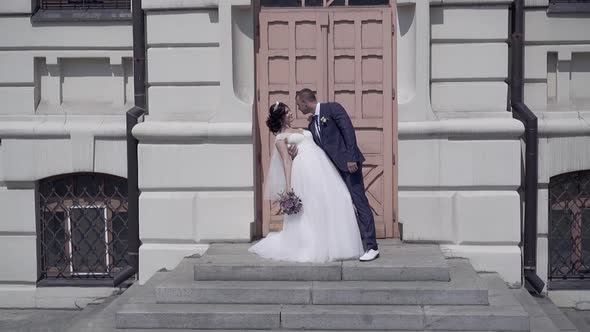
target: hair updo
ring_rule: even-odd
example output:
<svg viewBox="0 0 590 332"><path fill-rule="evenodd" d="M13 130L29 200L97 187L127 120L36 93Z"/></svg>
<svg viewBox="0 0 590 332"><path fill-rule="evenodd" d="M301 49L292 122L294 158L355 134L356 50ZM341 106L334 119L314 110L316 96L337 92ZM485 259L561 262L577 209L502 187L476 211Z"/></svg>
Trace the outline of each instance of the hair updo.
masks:
<svg viewBox="0 0 590 332"><path fill-rule="evenodd" d="M276 103L271 105L269 109L269 114L266 123L268 127L273 134L277 134L282 129L284 125L285 117L288 108L286 104L279 102L278 105Z"/></svg>

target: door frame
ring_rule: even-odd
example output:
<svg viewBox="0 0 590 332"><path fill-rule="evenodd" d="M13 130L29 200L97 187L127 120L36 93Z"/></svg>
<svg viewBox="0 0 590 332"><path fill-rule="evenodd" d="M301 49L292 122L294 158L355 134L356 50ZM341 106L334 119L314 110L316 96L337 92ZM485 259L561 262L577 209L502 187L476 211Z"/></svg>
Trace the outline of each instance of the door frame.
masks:
<svg viewBox="0 0 590 332"><path fill-rule="evenodd" d="M254 71L255 93L252 124L253 128L254 178L254 205L255 217L254 221L251 225L251 235L252 239L259 239L263 237L263 205L264 207L262 172L262 151L261 130L260 126L264 124L264 119L260 119L258 109L260 96L259 95L260 39L260 14L262 10L261 0L252 0L254 28L254 59ZM398 188L398 115L397 88L397 0L390 0L389 7L392 12L391 18L393 27L392 28L391 45L392 49L391 56L392 80L391 84L393 93L392 100L392 109L391 126L393 133L391 144L392 154L393 158L392 163L392 174L393 191L391 204L393 204L393 228L386 231L386 238L401 238L401 225L399 221ZM302 7L274 7L274 8L286 10L318 10L326 7L308 7L309 9ZM360 6L357 8L373 8L382 6ZM386 147L388 142L385 142Z"/></svg>

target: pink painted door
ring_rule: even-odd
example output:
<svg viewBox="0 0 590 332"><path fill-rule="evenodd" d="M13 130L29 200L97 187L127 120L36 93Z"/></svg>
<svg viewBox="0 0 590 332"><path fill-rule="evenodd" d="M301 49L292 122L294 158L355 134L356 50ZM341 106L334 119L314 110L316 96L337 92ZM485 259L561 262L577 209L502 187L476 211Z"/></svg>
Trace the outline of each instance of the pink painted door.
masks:
<svg viewBox="0 0 590 332"><path fill-rule="evenodd" d="M396 193L394 179L394 158L397 142L396 103L394 99L395 77L394 39L392 19L396 13L393 8L386 6L354 8L272 9L263 8L260 13L260 41L257 62L258 106L257 111L260 136L260 167L263 182L274 140L265 123L269 106L276 101L282 101L295 110L295 93L304 87L316 91L319 101L336 101L342 104L349 114L356 130L358 143L367 160L363 169L366 190L375 218L378 237L398 237L395 219ZM262 234L282 229L282 219L276 206L270 201L262 200ZM306 128L309 121L298 111L295 126Z"/></svg>

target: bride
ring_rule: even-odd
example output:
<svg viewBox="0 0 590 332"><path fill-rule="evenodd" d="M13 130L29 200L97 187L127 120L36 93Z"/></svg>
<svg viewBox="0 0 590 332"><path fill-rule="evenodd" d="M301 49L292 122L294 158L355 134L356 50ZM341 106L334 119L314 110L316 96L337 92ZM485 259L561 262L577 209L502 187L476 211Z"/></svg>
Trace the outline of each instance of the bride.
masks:
<svg viewBox="0 0 590 332"><path fill-rule="evenodd" d="M271 232L248 250L264 258L287 261L320 263L339 260L356 259L364 253L362 242L350 194L337 169L322 149L315 144L311 131L290 128L295 115L286 104L277 102L270 109L266 123L272 133L276 135L275 143L276 149L273 153L266 180L265 191L265 198L276 199L281 191L292 191L302 200L303 206L301 211L294 215L284 215L283 231L279 232ZM297 157L292 161L288 151L289 145L297 145Z"/></svg>

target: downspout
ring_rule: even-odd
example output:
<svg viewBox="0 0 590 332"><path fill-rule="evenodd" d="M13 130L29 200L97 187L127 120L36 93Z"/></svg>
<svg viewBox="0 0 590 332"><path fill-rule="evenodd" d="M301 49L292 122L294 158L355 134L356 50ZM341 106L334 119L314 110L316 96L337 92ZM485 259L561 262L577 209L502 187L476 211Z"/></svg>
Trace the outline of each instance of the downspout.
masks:
<svg viewBox="0 0 590 332"><path fill-rule="evenodd" d="M510 44L511 58L510 102L514 119L520 120L525 126L524 140L525 144L525 160L524 199L525 207L524 212L523 261L525 287L532 293L540 294L544 288L544 283L536 273L537 223L537 206L538 170L538 128L537 117L525 104L523 100L524 82L524 23L525 17L524 0L514 0L512 7L512 27Z"/></svg>
<svg viewBox="0 0 590 332"><path fill-rule="evenodd" d="M139 199L138 176L138 155L137 153L138 141L132 134L133 127L140 121L145 113L146 104L145 65L146 44L145 41L145 17L141 5L141 0L132 0L133 40L134 80L134 102L135 106L127 112L126 117L127 164L128 192L128 251L127 255L130 265L117 274L113 280L115 287L132 276L139 273L139 261L138 261L140 241L139 236Z"/></svg>
<svg viewBox="0 0 590 332"><path fill-rule="evenodd" d="M146 82L145 84L146 70L145 60L146 52L145 25L145 15L142 6L142 0L132 0L133 35L133 47L134 69L134 98L135 106L144 110L146 109Z"/></svg>

